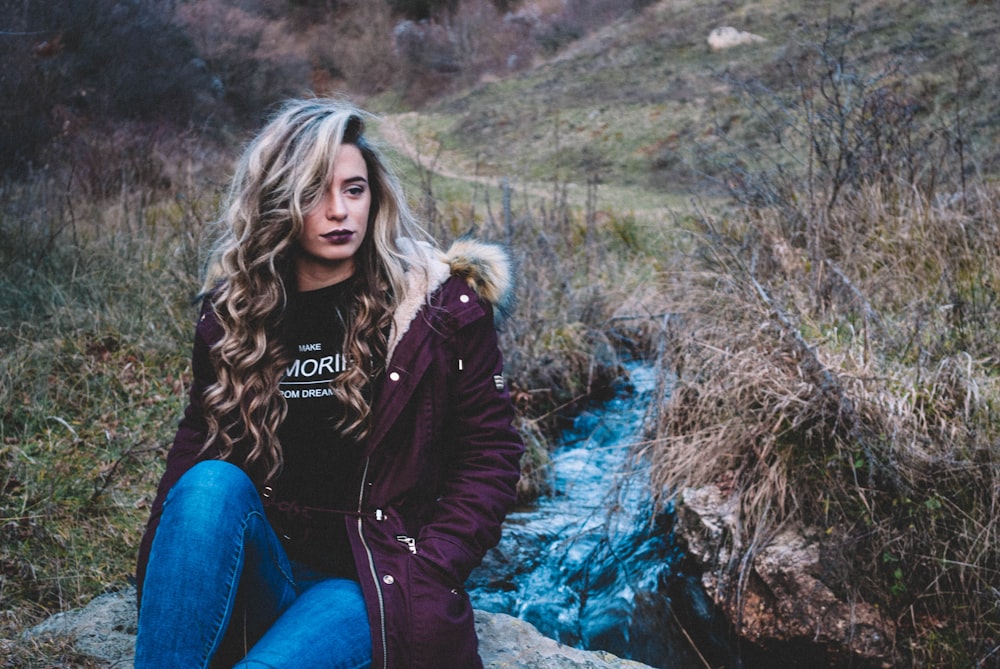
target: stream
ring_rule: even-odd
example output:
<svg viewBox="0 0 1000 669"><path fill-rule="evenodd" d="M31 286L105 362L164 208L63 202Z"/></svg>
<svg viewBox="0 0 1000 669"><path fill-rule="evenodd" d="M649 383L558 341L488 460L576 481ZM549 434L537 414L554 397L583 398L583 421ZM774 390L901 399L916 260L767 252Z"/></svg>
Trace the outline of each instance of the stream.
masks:
<svg viewBox="0 0 1000 669"><path fill-rule="evenodd" d="M722 622L701 588L697 575L684 574L684 552L674 543L672 510L654 511L650 500L646 468L634 464L631 447L643 438L644 418L657 393L656 367L650 363L627 363L628 378L620 381L612 400L587 406L562 435L552 456L553 493L508 515L500 544L492 550L466 583L475 608L508 614L529 622L546 635L575 648L606 651L656 667L741 666Z"/></svg>

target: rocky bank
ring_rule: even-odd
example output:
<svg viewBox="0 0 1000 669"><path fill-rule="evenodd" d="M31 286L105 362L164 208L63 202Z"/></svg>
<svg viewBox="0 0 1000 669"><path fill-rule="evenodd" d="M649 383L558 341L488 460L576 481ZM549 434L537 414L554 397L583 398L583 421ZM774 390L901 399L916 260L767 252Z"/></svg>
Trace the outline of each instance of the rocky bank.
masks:
<svg viewBox="0 0 1000 669"><path fill-rule="evenodd" d="M480 641L480 652L486 669L652 669L647 665L616 657L608 653L583 651L569 647L543 636L530 624L508 615L476 611L476 623ZM83 608L55 615L27 632L28 635L53 635L71 637L78 652L116 669L132 669L137 619L134 588L127 588L120 591L99 596Z"/></svg>
<svg viewBox="0 0 1000 669"><path fill-rule="evenodd" d="M819 533L815 528L789 527L776 534L767 545L755 548L751 556L741 541L736 516L736 498L714 486L683 489L676 506L676 531L702 570L701 580L707 594L729 619L730 624L740 637L767 651L772 662L798 667L814 666L872 668L893 666L894 623L880 613L877 607L860 600L846 601L838 596L823 582L819 543L809 539ZM735 560L747 563L741 584L734 583L728 567Z"/></svg>

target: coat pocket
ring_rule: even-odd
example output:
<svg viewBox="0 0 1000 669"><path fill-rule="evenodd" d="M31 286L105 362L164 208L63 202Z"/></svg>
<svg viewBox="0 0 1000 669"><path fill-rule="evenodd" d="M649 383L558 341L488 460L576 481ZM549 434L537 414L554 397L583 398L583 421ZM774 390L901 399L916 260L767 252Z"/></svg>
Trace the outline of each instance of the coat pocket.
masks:
<svg viewBox="0 0 1000 669"><path fill-rule="evenodd" d="M452 667L459 669L477 669L482 666L477 650L478 646L475 628L474 614L470 600L462 585L436 564L417 553L411 556L409 567L411 640L413 667L429 668Z"/></svg>

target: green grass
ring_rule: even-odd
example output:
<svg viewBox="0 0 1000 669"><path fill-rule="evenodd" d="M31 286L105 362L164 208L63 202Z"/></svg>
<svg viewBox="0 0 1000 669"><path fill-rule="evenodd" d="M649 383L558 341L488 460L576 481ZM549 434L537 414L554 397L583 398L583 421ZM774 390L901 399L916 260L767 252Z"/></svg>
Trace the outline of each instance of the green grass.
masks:
<svg viewBox="0 0 1000 669"><path fill-rule="evenodd" d="M545 182L554 179L582 182L596 170L606 183L660 192L690 192L697 181L695 172L712 166L697 164L699 148L719 143L718 126L732 127L728 137L752 145L760 128L752 123L754 113L731 78L761 82L777 93L795 95L795 77L789 75L789 66L801 67L804 47L822 38L829 8L788 2L764 2L745 7L717 3L661 3L647 9L638 19L618 22L537 67L434 101L411 123L430 133L467 168L479 165L484 173L515 176L526 182ZM907 93L926 101L925 114L955 114L958 95L970 134L966 139L986 164L997 164L998 65L982 39L998 30L996 14L984 3L961 3L927 8L912 3L858 3L851 36L853 54L876 70L896 61L904 67ZM705 40L711 28L730 24L765 35L769 41L757 47L710 53ZM832 17L843 23L849 15L849 8L833 4Z"/></svg>
<svg viewBox="0 0 1000 669"><path fill-rule="evenodd" d="M135 202L88 204L78 201L72 213L75 228L45 241L44 253L22 253L6 258L0 278L4 291L0 368L0 489L0 529L2 533L0 603L14 615L4 622L4 628L37 620L39 616L79 605L106 588L123 584L134 570L134 553L162 467L162 458L184 404L192 323L195 315L190 302L196 283L186 272L197 225L171 204L138 207ZM55 220L68 215L64 202L34 213ZM10 207L0 227L6 233L13 225ZM23 244L38 251L30 239L20 239ZM28 269L25 258L40 258Z"/></svg>

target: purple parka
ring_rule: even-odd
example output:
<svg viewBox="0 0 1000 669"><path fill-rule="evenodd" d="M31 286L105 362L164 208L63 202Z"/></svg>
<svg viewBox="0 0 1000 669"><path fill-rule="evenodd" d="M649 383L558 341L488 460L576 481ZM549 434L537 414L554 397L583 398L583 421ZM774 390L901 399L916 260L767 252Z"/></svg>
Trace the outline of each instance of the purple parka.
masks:
<svg viewBox="0 0 1000 669"><path fill-rule="evenodd" d="M395 311L383 384L377 389L370 435L366 443L361 471L356 472L358 516L344 516L372 631L373 669L480 669L472 607L462 583L499 539L502 521L514 502L523 442L512 424L513 410L504 379L493 314L509 298L512 287L510 263L498 247L468 240L456 242L445 255L420 245L406 243L412 263L407 276L408 291ZM197 461L205 439L201 394L213 378L208 349L222 334L210 308L205 307L196 329L193 369L195 374L189 403L171 449L138 555L137 576L140 594L150 548L165 497L171 486Z"/></svg>

